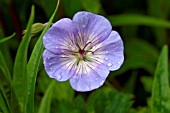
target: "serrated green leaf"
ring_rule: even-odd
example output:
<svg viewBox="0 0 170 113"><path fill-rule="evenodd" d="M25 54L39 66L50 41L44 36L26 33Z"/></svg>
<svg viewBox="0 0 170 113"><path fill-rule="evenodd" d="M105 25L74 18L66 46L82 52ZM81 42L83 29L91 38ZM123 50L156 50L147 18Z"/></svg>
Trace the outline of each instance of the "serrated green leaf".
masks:
<svg viewBox="0 0 170 113"><path fill-rule="evenodd" d="M11 113L9 103L4 92L2 87L0 85L0 108L2 109L3 113Z"/></svg>
<svg viewBox="0 0 170 113"><path fill-rule="evenodd" d="M0 68L4 74L4 75L6 78L10 83L11 85L12 81L11 76L8 68L6 62L2 53L1 52L0 50Z"/></svg>
<svg viewBox="0 0 170 113"><path fill-rule="evenodd" d="M139 25L152 26L157 27L170 28L170 22L165 20L149 16L134 14L123 14L121 15L116 15L108 17L108 18L113 26L119 26L132 25L130 26L135 25Z"/></svg>
<svg viewBox="0 0 170 113"><path fill-rule="evenodd" d="M19 111L23 112L24 110L25 93L26 85L26 77L27 71L26 67L27 63L27 54L29 42L31 37L30 38L31 27L33 23L34 19L34 6L32 6L30 18L26 29L27 31L23 37L22 41L21 42L17 51L17 52L14 65L13 78L12 88L15 94L13 94L13 96L15 95L20 108L19 107L18 113ZM15 110L17 109L15 108L14 108Z"/></svg>
<svg viewBox="0 0 170 113"><path fill-rule="evenodd" d="M58 2L56 8L49 21L47 25L44 29L39 38L32 52L31 56L27 65L27 84L26 99L26 109L27 113L34 113L34 94L36 79L39 67L39 65L41 61L43 49L44 48L42 42L42 38L50 26L58 9L59 4L60 0L58 0Z"/></svg>
<svg viewBox="0 0 170 113"><path fill-rule="evenodd" d="M101 96L106 96L110 95L109 94L113 89L109 87L104 87L102 88L101 88L91 93L91 94L88 98L86 103L88 103L86 105L88 113L96 113L94 112L98 110L95 110L95 105L97 104L95 104L97 101L102 102L102 106L103 104L102 108L99 108L104 111L104 109L106 106L106 104L108 100L102 101L100 99ZM98 105L99 107L99 102ZM104 98L106 97L102 97Z"/></svg>
<svg viewBox="0 0 170 113"><path fill-rule="evenodd" d="M0 43L2 43L10 39L15 36L15 34L14 32L11 36L1 39L0 38Z"/></svg>
<svg viewBox="0 0 170 113"><path fill-rule="evenodd" d="M38 113L50 113L50 108L52 96L54 90L55 84L56 86L56 81L53 80L50 84L45 93L42 99L39 109Z"/></svg>
<svg viewBox="0 0 170 113"><path fill-rule="evenodd" d="M168 47L166 46L164 46L160 54L160 55L156 69L153 83L152 95L151 102L151 107L152 113L170 113L170 90L169 86L168 71Z"/></svg>
<svg viewBox="0 0 170 113"><path fill-rule="evenodd" d="M118 92L112 88L108 87L104 87L102 88L97 90L92 93L89 97L87 101L87 109L89 113L124 113L129 109L133 102L129 99L131 98L130 95L125 94Z"/></svg>
<svg viewBox="0 0 170 113"><path fill-rule="evenodd" d="M126 113L133 103L134 102L130 101L130 95L126 95L122 93L112 92L109 94L109 101L108 105L107 105L104 113Z"/></svg>

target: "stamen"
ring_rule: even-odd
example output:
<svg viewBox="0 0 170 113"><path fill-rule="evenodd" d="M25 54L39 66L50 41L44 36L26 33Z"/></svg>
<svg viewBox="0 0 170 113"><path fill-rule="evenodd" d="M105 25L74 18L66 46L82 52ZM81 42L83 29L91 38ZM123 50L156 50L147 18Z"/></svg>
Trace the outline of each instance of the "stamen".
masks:
<svg viewBox="0 0 170 113"><path fill-rule="evenodd" d="M89 42L84 46L83 50L88 46L91 42Z"/></svg>
<svg viewBox="0 0 170 113"><path fill-rule="evenodd" d="M87 52L91 52L94 56L94 51L85 51Z"/></svg>

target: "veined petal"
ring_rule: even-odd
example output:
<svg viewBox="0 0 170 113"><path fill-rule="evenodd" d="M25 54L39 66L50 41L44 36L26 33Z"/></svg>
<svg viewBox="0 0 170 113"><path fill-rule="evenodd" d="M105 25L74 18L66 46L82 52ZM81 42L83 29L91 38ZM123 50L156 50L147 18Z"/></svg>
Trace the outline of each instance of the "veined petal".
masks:
<svg viewBox="0 0 170 113"><path fill-rule="evenodd" d="M113 71L119 69L122 64L124 60L124 51L123 42L120 36L116 31L112 31L110 35L106 40L101 43L99 48L98 48L96 52L95 50L94 58L102 60L105 65L109 68L109 70Z"/></svg>
<svg viewBox="0 0 170 113"><path fill-rule="evenodd" d="M88 42L92 42L93 45L95 45L105 40L109 35L111 33L112 27L110 23L105 17L88 12L79 12L75 14L73 18L73 22L77 28L79 36L77 38L78 42L82 45L84 45Z"/></svg>
<svg viewBox="0 0 170 113"><path fill-rule="evenodd" d="M112 28L110 23L105 17L88 12L83 11L76 13L72 20L65 18L60 20L52 25L52 26L46 33L43 38L43 43L46 49L43 54L44 66L47 73L51 78L55 78L58 81L65 81L70 79L70 83L73 89L81 92L90 91L98 88L103 85L104 82L109 74L109 71L117 70L122 64L124 60L123 45L122 39L116 31L112 31L111 32Z"/></svg>
<svg viewBox="0 0 170 113"><path fill-rule="evenodd" d="M102 86L105 80L109 73L109 71L107 67L105 65L97 63L91 62L86 62L88 63L83 62L85 63L81 65L78 68L78 70L74 76L70 78L70 83L73 89L76 89L74 90L82 92L89 91L96 89L101 86Z"/></svg>
<svg viewBox="0 0 170 113"><path fill-rule="evenodd" d="M63 55L57 55L47 50L45 50L43 54L44 63L45 69L47 73L51 78L55 78L58 81L65 81L67 80L75 74L76 70L75 63L76 61L77 60L69 56Z"/></svg>
<svg viewBox="0 0 170 113"><path fill-rule="evenodd" d="M72 22L73 21L67 18L63 18L65 19L62 19L53 24L51 28L46 32L43 38L43 43L46 49L56 54L60 54L63 53L64 50L70 50L74 51L77 47L74 42L74 37L77 35L76 30Z"/></svg>

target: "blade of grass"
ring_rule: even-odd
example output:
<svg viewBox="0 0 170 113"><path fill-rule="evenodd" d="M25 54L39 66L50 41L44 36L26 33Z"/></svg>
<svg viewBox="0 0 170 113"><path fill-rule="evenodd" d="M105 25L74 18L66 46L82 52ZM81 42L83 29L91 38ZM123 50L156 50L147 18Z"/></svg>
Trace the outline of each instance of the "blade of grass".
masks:
<svg viewBox="0 0 170 113"><path fill-rule="evenodd" d="M9 102L8 101L3 89L1 85L0 87L0 106L3 112L4 113L11 113L10 110Z"/></svg>
<svg viewBox="0 0 170 113"><path fill-rule="evenodd" d="M42 99L39 109L38 113L50 113L50 108L52 95L55 88L54 89L56 81L52 80L52 81L46 91Z"/></svg>
<svg viewBox="0 0 170 113"><path fill-rule="evenodd" d="M27 66L26 68L27 64L27 53L28 47L31 37L30 38L31 27L33 23L34 19L34 6L32 6L30 18L27 26L25 35L24 35L17 51L17 52L14 65L13 77L12 90L14 91L14 95L13 94L12 92L13 97L15 94L17 100L19 104L19 106L20 108L19 107L18 113L20 109L21 113L22 111L23 113L24 107L25 90L26 88L26 78ZM16 108L13 109L16 110ZM14 105L13 103L12 105Z"/></svg>
<svg viewBox="0 0 170 113"><path fill-rule="evenodd" d="M1 39L0 38L0 43L2 43L10 39L15 36L15 34L14 32L11 36Z"/></svg>
<svg viewBox="0 0 170 113"><path fill-rule="evenodd" d="M148 11L148 14L155 17L160 18L164 20L167 18L168 18L169 14L168 12L169 8L168 5L169 7L168 2L170 0L147 0L146 3L147 1L147 5L148 9L147 7ZM156 45L159 45L157 46L162 47L163 44L166 43L168 37L167 36L166 29L162 28L158 28L152 27L153 34L156 40Z"/></svg>
<svg viewBox="0 0 170 113"><path fill-rule="evenodd" d="M3 55L0 50L0 68L4 74L4 75L6 78L10 83L11 85L12 81L11 76L8 68Z"/></svg>
<svg viewBox="0 0 170 113"><path fill-rule="evenodd" d="M8 68L11 75L12 75L13 71L13 64L14 66L11 53L10 49L9 45L10 47L9 43L1 43L0 46L0 50L3 55Z"/></svg>
<svg viewBox="0 0 170 113"><path fill-rule="evenodd" d="M27 87L26 104L26 112L29 113L34 113L34 94L36 79L38 71L38 68L41 61L43 49L44 48L42 42L42 38L47 30L48 30L56 13L57 12L60 0L58 0L58 2L56 8L49 21L47 25L44 29L39 38L32 52L31 56L27 65L27 71L28 69L27 73L28 77L27 75L27 84L28 82L27 86L29 87Z"/></svg>
<svg viewBox="0 0 170 113"><path fill-rule="evenodd" d="M168 47L166 46L164 46L161 52L156 69L154 79L152 92L151 103L151 107L152 113L170 113L170 90L169 86L168 71Z"/></svg>
<svg viewBox="0 0 170 113"><path fill-rule="evenodd" d="M124 14L120 15L116 15L108 17L108 18L113 26L118 26L133 25L139 25L152 26L159 27L170 28L170 22L166 21L167 20L159 19L154 17L142 15L132 14Z"/></svg>

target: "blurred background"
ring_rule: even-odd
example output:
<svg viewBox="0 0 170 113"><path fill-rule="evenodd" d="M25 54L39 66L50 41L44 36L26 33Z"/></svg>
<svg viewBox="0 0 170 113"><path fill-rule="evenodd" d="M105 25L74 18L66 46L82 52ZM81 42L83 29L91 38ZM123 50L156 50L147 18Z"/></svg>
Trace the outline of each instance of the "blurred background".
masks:
<svg viewBox="0 0 170 113"><path fill-rule="evenodd" d="M56 82L55 93L53 93L53 100L51 105L52 113L55 111L62 112L66 113L70 111L77 113L85 113L90 110L94 111L97 113L102 112L102 101L107 100L102 94L104 94L108 91L108 87L116 91L126 95L130 95L127 100L131 102L128 106L133 106L129 109L134 109L137 111L141 111L148 110L149 102L151 94L152 84L156 66L159 54L162 47L165 44L169 45L170 41L169 36L170 21L168 21L170 18L170 0L61 0L61 2L56 16L53 22L65 17L72 18L76 12L81 11L89 11L98 14L102 15L109 19L112 25L114 30L118 31L122 38L124 43L125 51L125 59L124 63L120 69L116 71L111 72L106 82L102 88L99 88L98 91L93 91L85 93L81 93L73 91L68 82L60 83ZM36 6L35 7L35 19L34 23L46 23L51 16L57 4L57 0L0 0L0 39L9 36L15 32L16 32L15 37L8 41L0 45L0 49L5 56L5 59L10 70L12 72L14 62L17 49L22 39L23 34L23 30L25 30L30 14L32 5ZM43 68L43 65L41 65L37 80L36 86L35 97L35 110L36 112L40 104L41 100L45 93L48 86L52 80L46 74ZM37 40L40 33L34 35L31 41L29 48L29 56ZM0 81L6 89L6 93L9 93L8 85L4 77L0 75ZM94 98L99 100L95 103L93 100ZM72 103L78 102L77 105L72 104ZM107 91L104 90L106 86ZM0 74L2 73L0 70ZM79 104L83 106L78 105Z"/></svg>

